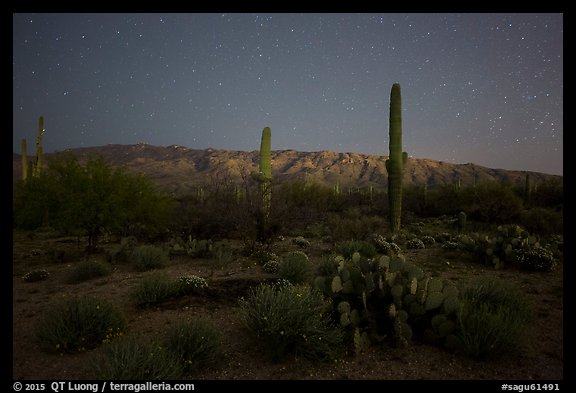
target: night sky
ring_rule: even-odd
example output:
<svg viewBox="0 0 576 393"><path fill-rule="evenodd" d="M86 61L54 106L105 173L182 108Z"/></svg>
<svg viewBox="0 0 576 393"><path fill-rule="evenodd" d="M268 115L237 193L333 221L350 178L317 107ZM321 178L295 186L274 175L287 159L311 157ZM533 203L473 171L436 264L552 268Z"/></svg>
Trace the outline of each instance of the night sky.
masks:
<svg viewBox="0 0 576 393"><path fill-rule="evenodd" d="M337 13L315 14L63 14L13 14L13 151L19 153L22 137L27 139L29 155L34 155L39 116L44 115L45 127L43 142L45 152L77 147L145 143L164 146L175 144L196 149L212 148L250 151L259 149L262 128L269 126L272 131L272 150L331 151L388 155L388 116L391 84L400 83L402 90L403 120L403 148L410 156L454 163L473 163L487 167L563 174L563 14L357 14Z"/></svg>

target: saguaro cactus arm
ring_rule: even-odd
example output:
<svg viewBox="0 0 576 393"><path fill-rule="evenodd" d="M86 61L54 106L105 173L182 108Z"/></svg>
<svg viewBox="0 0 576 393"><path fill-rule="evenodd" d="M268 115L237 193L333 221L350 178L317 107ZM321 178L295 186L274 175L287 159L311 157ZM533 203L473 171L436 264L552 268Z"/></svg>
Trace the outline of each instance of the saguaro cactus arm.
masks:
<svg viewBox="0 0 576 393"><path fill-rule="evenodd" d="M271 179L272 176L271 171L271 130L269 127L265 127L262 132L261 144L259 158L259 167L260 171L266 179Z"/></svg>
<svg viewBox="0 0 576 393"><path fill-rule="evenodd" d="M43 150L42 143L42 138L44 130L44 120L42 115L39 119L39 124L37 141L37 145L36 161L33 168L33 177L39 177L41 173L42 159Z"/></svg>
<svg viewBox="0 0 576 393"><path fill-rule="evenodd" d="M28 174L28 168L27 147L27 142L25 138L23 138L21 142L21 149L22 169L22 181L26 181Z"/></svg>

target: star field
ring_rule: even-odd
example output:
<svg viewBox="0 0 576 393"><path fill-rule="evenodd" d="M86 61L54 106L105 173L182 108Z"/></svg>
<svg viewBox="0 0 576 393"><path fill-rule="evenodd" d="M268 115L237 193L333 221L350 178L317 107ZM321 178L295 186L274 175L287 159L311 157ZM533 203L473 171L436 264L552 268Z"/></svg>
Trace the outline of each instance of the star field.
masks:
<svg viewBox="0 0 576 393"><path fill-rule="evenodd" d="M44 151L87 146L144 143L167 146L174 144L198 149L213 148L253 151L259 148L262 127L272 127L272 150L333 151L388 155L388 116L390 88L397 81L402 87L403 123L403 148L410 156L459 163L470 162L488 167L563 174L563 14L347 14L343 13L309 14L63 14L13 14L13 151L19 153L21 138L27 138L30 155L35 143L39 116L45 116Z"/></svg>

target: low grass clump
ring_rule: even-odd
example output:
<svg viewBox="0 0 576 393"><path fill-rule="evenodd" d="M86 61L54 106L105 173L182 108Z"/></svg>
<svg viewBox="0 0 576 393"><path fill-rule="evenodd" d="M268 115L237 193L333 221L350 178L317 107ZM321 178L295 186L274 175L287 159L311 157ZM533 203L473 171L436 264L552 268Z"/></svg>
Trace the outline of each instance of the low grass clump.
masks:
<svg viewBox="0 0 576 393"><path fill-rule="evenodd" d="M137 306L142 307L150 307L177 295L181 289L181 284L174 280L165 272L151 272L146 274L145 274L140 282L132 291L132 296Z"/></svg>
<svg viewBox="0 0 576 393"><path fill-rule="evenodd" d="M461 348L465 354L475 358L495 357L514 349L518 344L524 330L531 317L531 312L524 294L514 287L502 281L494 279L483 279L476 282L464 291L461 298L462 304L460 319L460 331L458 335Z"/></svg>
<svg viewBox="0 0 576 393"><path fill-rule="evenodd" d="M65 298L50 305L37 321L34 327L34 335L41 348L48 352L78 352L94 348L122 334L126 324L126 319L123 312L113 304L108 301L88 296Z"/></svg>
<svg viewBox="0 0 576 393"><path fill-rule="evenodd" d="M130 258L131 258L135 269L142 272L161 268L167 263L168 259L168 254L162 248L152 245L142 245L136 247L132 253Z"/></svg>
<svg viewBox="0 0 576 393"><path fill-rule="evenodd" d="M222 357L221 345L222 335L211 323L203 319L198 319L189 321L180 321L170 327L164 337L164 346L173 353L176 358L180 360L185 371L189 372L195 372L205 367L216 364Z"/></svg>
<svg viewBox="0 0 576 393"><path fill-rule="evenodd" d="M170 350L153 340L138 336L126 336L106 345L91 362L89 379L108 380L174 380L181 379L184 371L181 362Z"/></svg>
<svg viewBox="0 0 576 393"><path fill-rule="evenodd" d="M89 260L87 261L83 261L78 263L75 267L69 274L66 280L69 284L74 284L89 280L93 278L102 277L112 274L112 266L108 263L103 261L93 260Z"/></svg>
<svg viewBox="0 0 576 393"><path fill-rule="evenodd" d="M336 360L342 353L343 348L344 332L340 327L333 324L330 317L327 306L320 292L308 286L293 286L284 280L282 285L262 284L250 291L248 297L240 300L240 316L242 323L254 336L275 362L281 360L290 354L297 354L311 359Z"/></svg>
<svg viewBox="0 0 576 393"><path fill-rule="evenodd" d="M181 296L194 293L199 293L208 286L206 279L195 275L181 276L175 279L171 277L165 272L158 271L156 272L149 272L145 274L139 284L132 290L132 296L137 306L142 307L148 307L156 305L170 298Z"/></svg>

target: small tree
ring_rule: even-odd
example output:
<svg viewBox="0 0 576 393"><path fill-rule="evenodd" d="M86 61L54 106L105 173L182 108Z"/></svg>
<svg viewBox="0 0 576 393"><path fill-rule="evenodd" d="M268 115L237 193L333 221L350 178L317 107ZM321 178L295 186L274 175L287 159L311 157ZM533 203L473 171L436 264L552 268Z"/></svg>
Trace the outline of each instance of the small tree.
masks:
<svg viewBox="0 0 576 393"><path fill-rule="evenodd" d="M46 175L36 181L19 184L15 196L14 207L17 225L32 229L41 225L47 225L65 232L82 232L88 236L88 248L93 249L96 245L99 236L105 231L121 235L133 234L135 230L150 233L165 224L171 204L168 198L156 192L148 179L140 175L127 174L122 168L113 168L101 158L89 158L84 167L73 155L65 155L51 160Z"/></svg>

